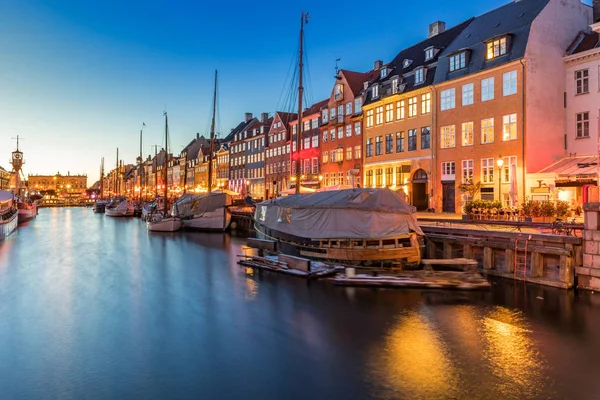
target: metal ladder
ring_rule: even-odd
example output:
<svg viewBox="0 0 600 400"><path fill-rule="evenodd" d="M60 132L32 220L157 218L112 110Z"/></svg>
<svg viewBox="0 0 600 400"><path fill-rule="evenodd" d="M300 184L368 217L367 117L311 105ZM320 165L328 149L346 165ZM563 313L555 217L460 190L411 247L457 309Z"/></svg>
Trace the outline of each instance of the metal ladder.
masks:
<svg viewBox="0 0 600 400"><path fill-rule="evenodd" d="M530 234L527 239L515 239L514 264L514 277L516 278L519 276L525 279L527 274L528 254L528 243L531 238Z"/></svg>

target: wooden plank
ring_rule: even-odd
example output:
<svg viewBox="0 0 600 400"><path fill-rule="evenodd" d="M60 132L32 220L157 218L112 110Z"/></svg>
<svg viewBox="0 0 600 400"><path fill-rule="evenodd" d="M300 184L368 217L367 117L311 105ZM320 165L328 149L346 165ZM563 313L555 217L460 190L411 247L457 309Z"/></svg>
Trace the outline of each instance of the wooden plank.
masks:
<svg viewBox="0 0 600 400"><path fill-rule="evenodd" d="M310 264L310 260L305 258L297 257L283 254L279 254L278 257L279 261L287 264L289 268L290 268L307 272L311 272Z"/></svg>
<svg viewBox="0 0 600 400"><path fill-rule="evenodd" d="M427 265L477 265L478 263L475 259L457 258L453 259L423 259L420 263Z"/></svg>
<svg viewBox="0 0 600 400"><path fill-rule="evenodd" d="M276 251L276 242L271 240L267 240L252 238L248 238L247 241L247 246L263 250L274 252Z"/></svg>
<svg viewBox="0 0 600 400"><path fill-rule="evenodd" d="M493 252L492 248L488 247L484 247L483 252L483 265L485 269L493 269Z"/></svg>

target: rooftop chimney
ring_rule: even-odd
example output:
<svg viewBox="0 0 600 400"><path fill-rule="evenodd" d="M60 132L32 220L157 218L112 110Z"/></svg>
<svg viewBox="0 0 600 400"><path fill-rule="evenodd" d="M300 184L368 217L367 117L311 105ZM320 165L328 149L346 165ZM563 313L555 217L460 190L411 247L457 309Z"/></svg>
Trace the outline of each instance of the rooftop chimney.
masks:
<svg viewBox="0 0 600 400"><path fill-rule="evenodd" d="M249 122L253 118L253 114L248 112L246 113L245 114L245 122Z"/></svg>
<svg viewBox="0 0 600 400"><path fill-rule="evenodd" d="M383 63L383 61L381 60L377 60L376 62L375 60L374 66L374 70L378 70L382 67Z"/></svg>
<svg viewBox="0 0 600 400"><path fill-rule="evenodd" d="M262 113L261 116L261 121L266 124L269 118L269 114L267 113Z"/></svg>
<svg viewBox="0 0 600 400"><path fill-rule="evenodd" d="M445 22L439 21L437 21L429 25L429 33L428 38L430 38L444 32L446 30L446 26Z"/></svg>
<svg viewBox="0 0 600 400"><path fill-rule="evenodd" d="M591 22L595 23L599 21L600 19L600 0L593 0L592 4L593 14L593 21Z"/></svg>
<svg viewBox="0 0 600 400"><path fill-rule="evenodd" d="M196 134L196 139L199 139L199 133Z"/></svg>

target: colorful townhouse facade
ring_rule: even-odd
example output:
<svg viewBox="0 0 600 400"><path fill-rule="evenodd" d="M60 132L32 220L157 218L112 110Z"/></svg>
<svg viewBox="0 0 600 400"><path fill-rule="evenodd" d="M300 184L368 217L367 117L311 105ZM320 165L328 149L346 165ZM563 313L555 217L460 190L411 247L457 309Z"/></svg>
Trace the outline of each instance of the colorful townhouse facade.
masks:
<svg viewBox="0 0 600 400"><path fill-rule="evenodd" d="M267 138L267 144L265 150L265 198L270 198L279 196L283 192L290 189L291 167L291 132L290 123L297 119L297 114L279 111L274 114Z"/></svg>

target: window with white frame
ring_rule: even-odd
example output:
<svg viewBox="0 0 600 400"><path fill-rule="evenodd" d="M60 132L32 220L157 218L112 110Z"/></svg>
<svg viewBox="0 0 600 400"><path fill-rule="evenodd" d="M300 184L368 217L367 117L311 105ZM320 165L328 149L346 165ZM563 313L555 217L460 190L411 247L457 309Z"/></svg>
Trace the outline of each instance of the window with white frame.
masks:
<svg viewBox="0 0 600 400"><path fill-rule="evenodd" d="M485 184L488 183L493 183L494 181L494 158L485 158L481 159L481 182Z"/></svg>
<svg viewBox="0 0 600 400"><path fill-rule="evenodd" d="M455 89L453 88L441 92L441 101L440 105L441 111L442 111L455 108Z"/></svg>
<svg viewBox="0 0 600 400"><path fill-rule="evenodd" d="M318 135L314 135L312 138L312 148L317 148L319 144L319 137Z"/></svg>
<svg viewBox="0 0 600 400"><path fill-rule="evenodd" d="M509 183L512 181L513 177L512 168L513 170L512 165L517 165L517 157L515 156L511 156L507 157L503 157L504 161L502 172L502 183Z"/></svg>
<svg viewBox="0 0 600 400"><path fill-rule="evenodd" d="M588 138L589 136L589 112L584 112L580 113L576 113L576 137L579 138Z"/></svg>
<svg viewBox="0 0 600 400"><path fill-rule="evenodd" d="M385 122L388 123L393 121L394 117L394 112L393 107L394 107L392 103L385 105Z"/></svg>
<svg viewBox="0 0 600 400"><path fill-rule="evenodd" d="M332 107L330 110L330 121L331 121L335 120L336 116L336 107Z"/></svg>
<svg viewBox="0 0 600 400"><path fill-rule="evenodd" d="M451 72L462 69L466 67L466 52L464 51L457 54L455 54L449 57L449 71Z"/></svg>
<svg viewBox="0 0 600 400"><path fill-rule="evenodd" d="M474 85L473 83L469 83L462 86L462 106L471 105L473 104L474 100Z"/></svg>
<svg viewBox="0 0 600 400"><path fill-rule="evenodd" d="M303 124L303 132L307 131L311 129L310 126L310 120L306 121L304 121Z"/></svg>
<svg viewBox="0 0 600 400"><path fill-rule="evenodd" d="M345 128L346 133L346 137L351 137L352 135L352 125L350 124L348 125L346 125Z"/></svg>
<svg viewBox="0 0 600 400"><path fill-rule="evenodd" d="M473 183L474 171L474 160L462 160L462 183Z"/></svg>
<svg viewBox="0 0 600 400"><path fill-rule="evenodd" d="M324 164L328 163L329 159L328 161L329 156L328 151L324 151L322 155L323 164Z"/></svg>
<svg viewBox="0 0 600 400"><path fill-rule="evenodd" d="M515 70L516 71L511 71L503 74L503 96L505 96L512 95L517 93L517 71Z"/></svg>
<svg viewBox="0 0 600 400"><path fill-rule="evenodd" d="M381 136L377 136L375 141L376 147L375 149L376 155L382 155L382 145L383 141L382 140L382 136L380 135Z"/></svg>
<svg viewBox="0 0 600 400"><path fill-rule="evenodd" d="M517 140L517 113L503 116L503 141Z"/></svg>
<svg viewBox="0 0 600 400"><path fill-rule="evenodd" d="M339 122L343 121L344 111L344 106L339 104L337 112L338 114L338 122Z"/></svg>
<svg viewBox="0 0 600 400"><path fill-rule="evenodd" d="M309 149L310 147L310 138L304 138L303 143L303 149Z"/></svg>
<svg viewBox="0 0 600 400"><path fill-rule="evenodd" d="M584 94L589 92L589 90L588 69L583 69L585 70L581 70L575 71L576 94Z"/></svg>
<svg viewBox="0 0 600 400"><path fill-rule="evenodd" d="M472 146L474 143L473 126L473 122L464 122L466 123L462 123L462 146Z"/></svg>
<svg viewBox="0 0 600 400"><path fill-rule="evenodd" d="M330 141L334 141L336 138L336 129L334 128L330 130Z"/></svg>
<svg viewBox="0 0 600 400"><path fill-rule="evenodd" d="M489 118L487 119L483 119L481 122L481 142L482 144L486 144L493 143L494 141L494 118Z"/></svg>
<svg viewBox="0 0 600 400"><path fill-rule="evenodd" d="M354 147L354 158L358 160L361 159L361 146L359 145Z"/></svg>
<svg viewBox="0 0 600 400"><path fill-rule="evenodd" d="M313 157L312 160L312 169L311 173L314 175L318 174L319 172L319 168L318 159L317 157Z"/></svg>
<svg viewBox="0 0 600 400"><path fill-rule="evenodd" d="M425 69L423 68L419 68L415 70L415 85L420 84L422 84L424 81L425 73Z"/></svg>
<svg viewBox="0 0 600 400"><path fill-rule="evenodd" d="M318 118L314 118L313 117L312 122L311 126L313 130L314 129L318 128Z"/></svg>
<svg viewBox="0 0 600 400"><path fill-rule="evenodd" d="M352 102L348 102L346 105L346 109L345 114L348 115L352 115Z"/></svg>
<svg viewBox="0 0 600 400"><path fill-rule="evenodd" d="M329 114L328 109L323 109L322 112L322 121L323 123L327 123L328 122Z"/></svg>
<svg viewBox="0 0 600 400"><path fill-rule="evenodd" d="M421 96L421 102L422 110L421 114L427 114L431 112L431 93L426 93Z"/></svg>
<svg viewBox="0 0 600 400"><path fill-rule="evenodd" d="M500 56L506 54L507 50L507 41L506 36L489 42L487 44L487 59L489 60Z"/></svg>
<svg viewBox="0 0 600 400"><path fill-rule="evenodd" d="M354 134L357 136L361 134L361 122L355 122L354 125Z"/></svg>
<svg viewBox="0 0 600 400"><path fill-rule="evenodd" d="M309 159L304 159L303 162L303 168L301 172L303 174L310 174L311 172L310 168L311 166L311 160Z"/></svg>
<svg viewBox="0 0 600 400"><path fill-rule="evenodd" d="M366 127L368 128L373 127L374 123L374 110L371 109L366 112Z"/></svg>
<svg viewBox="0 0 600 400"><path fill-rule="evenodd" d="M346 150L346 160L352 160L353 156L353 151L352 147L347 147Z"/></svg>
<svg viewBox="0 0 600 400"><path fill-rule="evenodd" d="M338 127L337 130L337 138L339 139L343 139L344 131L343 132L343 127Z"/></svg>
<svg viewBox="0 0 600 400"><path fill-rule="evenodd" d="M408 151L415 151L417 148L417 130L415 129L409 129L408 132Z"/></svg>
<svg viewBox="0 0 600 400"><path fill-rule="evenodd" d="M383 79L387 77L387 71L388 73L387 67L386 69L385 67L380 70L380 78Z"/></svg>
<svg viewBox="0 0 600 400"><path fill-rule="evenodd" d="M392 94L397 94L398 92L399 84L399 80L396 76L396 78L393 78L391 84L391 88Z"/></svg>
<svg viewBox="0 0 600 400"><path fill-rule="evenodd" d="M396 119L399 120L403 120L405 117L405 101L403 100L401 101L396 102Z"/></svg>
<svg viewBox="0 0 600 400"><path fill-rule="evenodd" d="M454 161L449 161L447 162L442 162L441 165L442 173L441 180L444 181L454 181L455 179L455 170L456 166Z"/></svg>
<svg viewBox="0 0 600 400"><path fill-rule="evenodd" d="M440 132L440 144L441 148L455 148L455 125L449 125L441 127Z"/></svg>
<svg viewBox="0 0 600 400"><path fill-rule="evenodd" d="M493 100L494 98L494 77L489 77L491 78L483 79L481 82L481 91L482 89L481 97L481 101L486 101Z"/></svg>
<svg viewBox="0 0 600 400"><path fill-rule="evenodd" d="M417 116L417 96L410 98L408 104L408 116L409 118Z"/></svg>
<svg viewBox="0 0 600 400"><path fill-rule="evenodd" d="M324 130L322 134L323 135L322 142L327 142L328 140L328 131L326 130Z"/></svg>
<svg viewBox="0 0 600 400"><path fill-rule="evenodd" d="M356 98L354 102L354 110L356 114L360 113L362 106L362 98Z"/></svg>
<svg viewBox="0 0 600 400"><path fill-rule="evenodd" d="M376 125L381 125L383 122L383 106L379 106L381 107L377 107L375 111L376 111Z"/></svg>
<svg viewBox="0 0 600 400"><path fill-rule="evenodd" d="M379 96L379 87L376 83L372 88L372 97L374 98L378 98Z"/></svg>

